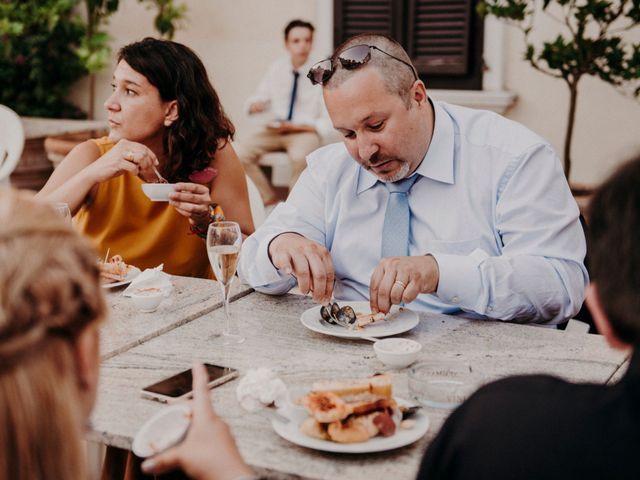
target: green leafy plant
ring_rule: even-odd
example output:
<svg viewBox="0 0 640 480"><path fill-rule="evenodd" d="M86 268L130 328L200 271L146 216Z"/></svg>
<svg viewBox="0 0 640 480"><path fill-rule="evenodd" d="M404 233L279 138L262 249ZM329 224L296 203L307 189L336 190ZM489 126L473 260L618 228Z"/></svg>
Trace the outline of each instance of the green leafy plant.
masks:
<svg viewBox="0 0 640 480"><path fill-rule="evenodd" d="M90 117L95 99L95 74L105 68L111 60L110 37L103 29L111 15L118 10L119 0L36 0L20 1L0 0L0 103L7 105L21 115L60 118L80 118L86 116L84 112L65 100L72 85L84 75L90 74ZM154 26L161 36L171 39L185 17L186 5L175 5L173 0L138 0L156 11ZM84 7L84 19L78 7L81 2Z"/></svg>
<svg viewBox="0 0 640 480"><path fill-rule="evenodd" d="M637 26L640 22L640 0L620 0L616 1L598 0L485 0L478 3L477 10L480 15L493 15L516 25L523 31L526 44L525 58L537 71L565 81L569 89L570 95L564 146L564 164L565 176L569 178L571 167L571 144L574 130L579 81L586 75L592 75L636 98L640 97L640 44L626 44L620 34ZM530 41L535 25L535 17L538 12L546 14L559 23L561 31L553 40L543 42L542 47L537 47Z"/></svg>
<svg viewBox="0 0 640 480"><path fill-rule="evenodd" d="M77 0L59 0L23 1L19 2L0 0L0 36L2 43L0 50L0 103L7 105L20 114L37 116L77 118L83 116L83 112L65 100L72 84L86 72L83 62L75 53L85 33L85 26L81 19L72 13Z"/></svg>
<svg viewBox="0 0 640 480"><path fill-rule="evenodd" d="M109 17L119 9L119 0L81 0L84 5L87 19L86 26L86 31L76 52L83 62L90 75L89 96L89 116L93 117L93 111L95 100L95 74L105 68L109 63L111 58L110 37L102 28L107 25ZM156 8L156 14L154 20L154 27L159 33L161 37L172 39L179 24L185 19L186 5L175 5L172 0L138 0L138 2L148 4L151 9Z"/></svg>

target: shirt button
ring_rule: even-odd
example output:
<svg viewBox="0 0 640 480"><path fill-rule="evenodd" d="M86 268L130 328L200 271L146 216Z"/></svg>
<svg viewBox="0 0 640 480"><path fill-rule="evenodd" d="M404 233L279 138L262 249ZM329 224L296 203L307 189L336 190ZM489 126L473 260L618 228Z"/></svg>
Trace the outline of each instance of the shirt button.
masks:
<svg viewBox="0 0 640 480"><path fill-rule="evenodd" d="M493 311L493 307L492 306L488 306L487 310L490 312Z"/></svg>
<svg viewBox="0 0 640 480"><path fill-rule="evenodd" d="M454 303L459 303L459 297L455 296L451 298L451 302Z"/></svg>

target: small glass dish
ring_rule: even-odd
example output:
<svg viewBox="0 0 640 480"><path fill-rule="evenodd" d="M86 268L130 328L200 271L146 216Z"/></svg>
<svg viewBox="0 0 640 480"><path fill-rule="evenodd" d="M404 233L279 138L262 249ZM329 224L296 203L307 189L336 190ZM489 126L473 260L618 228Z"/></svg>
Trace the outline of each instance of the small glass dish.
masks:
<svg viewBox="0 0 640 480"><path fill-rule="evenodd" d="M455 360L433 360L418 363L409 369L408 377L409 391L412 399L424 406L435 408L455 408L461 404L483 384L483 377L472 370L471 366L463 362Z"/></svg>

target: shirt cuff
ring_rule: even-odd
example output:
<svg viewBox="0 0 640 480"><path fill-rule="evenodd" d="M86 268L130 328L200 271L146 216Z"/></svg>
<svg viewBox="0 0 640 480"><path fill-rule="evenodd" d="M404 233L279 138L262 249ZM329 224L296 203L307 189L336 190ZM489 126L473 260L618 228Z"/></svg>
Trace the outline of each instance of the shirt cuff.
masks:
<svg viewBox="0 0 640 480"><path fill-rule="evenodd" d="M477 249L468 256L431 253L438 263L439 273L439 280L436 295L444 302L485 315L486 306L487 302L483 299L481 274L479 266L488 256L484 251Z"/></svg>

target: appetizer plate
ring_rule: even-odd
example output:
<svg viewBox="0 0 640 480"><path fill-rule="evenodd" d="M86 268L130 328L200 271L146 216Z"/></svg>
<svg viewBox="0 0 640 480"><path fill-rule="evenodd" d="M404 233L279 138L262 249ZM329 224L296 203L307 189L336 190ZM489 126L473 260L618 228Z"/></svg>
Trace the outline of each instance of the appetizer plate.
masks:
<svg viewBox="0 0 640 480"><path fill-rule="evenodd" d="M126 276L125 280L119 282L107 283L102 283L102 288L109 289L129 284L141 273L140 269L134 266L130 266Z"/></svg>
<svg viewBox="0 0 640 480"><path fill-rule="evenodd" d="M275 419L271 421L272 427L278 435L292 443L304 447L322 451L340 453L370 453L390 450L406 446L415 442L424 436L428 431L430 424L429 418L419 411L410 418L415 421L415 425L409 429L398 428L394 435L387 437L376 436L366 442L345 444L310 437L300 431L300 427L305 418L292 419L287 423ZM397 398L396 401L400 404L408 405L407 401Z"/></svg>
<svg viewBox="0 0 640 480"><path fill-rule="evenodd" d="M368 325L360 329L350 330L342 326L330 324L323 320L320 314L321 306L315 306L305 311L301 316L301 321L304 326L309 329L316 332L338 337L347 338L383 337L387 336L396 335L413 329L419 322L419 317L417 313L406 308L394 305L384 321ZM350 305L355 310L356 314L365 314L370 313L370 306L368 301L338 301L339 306Z"/></svg>

